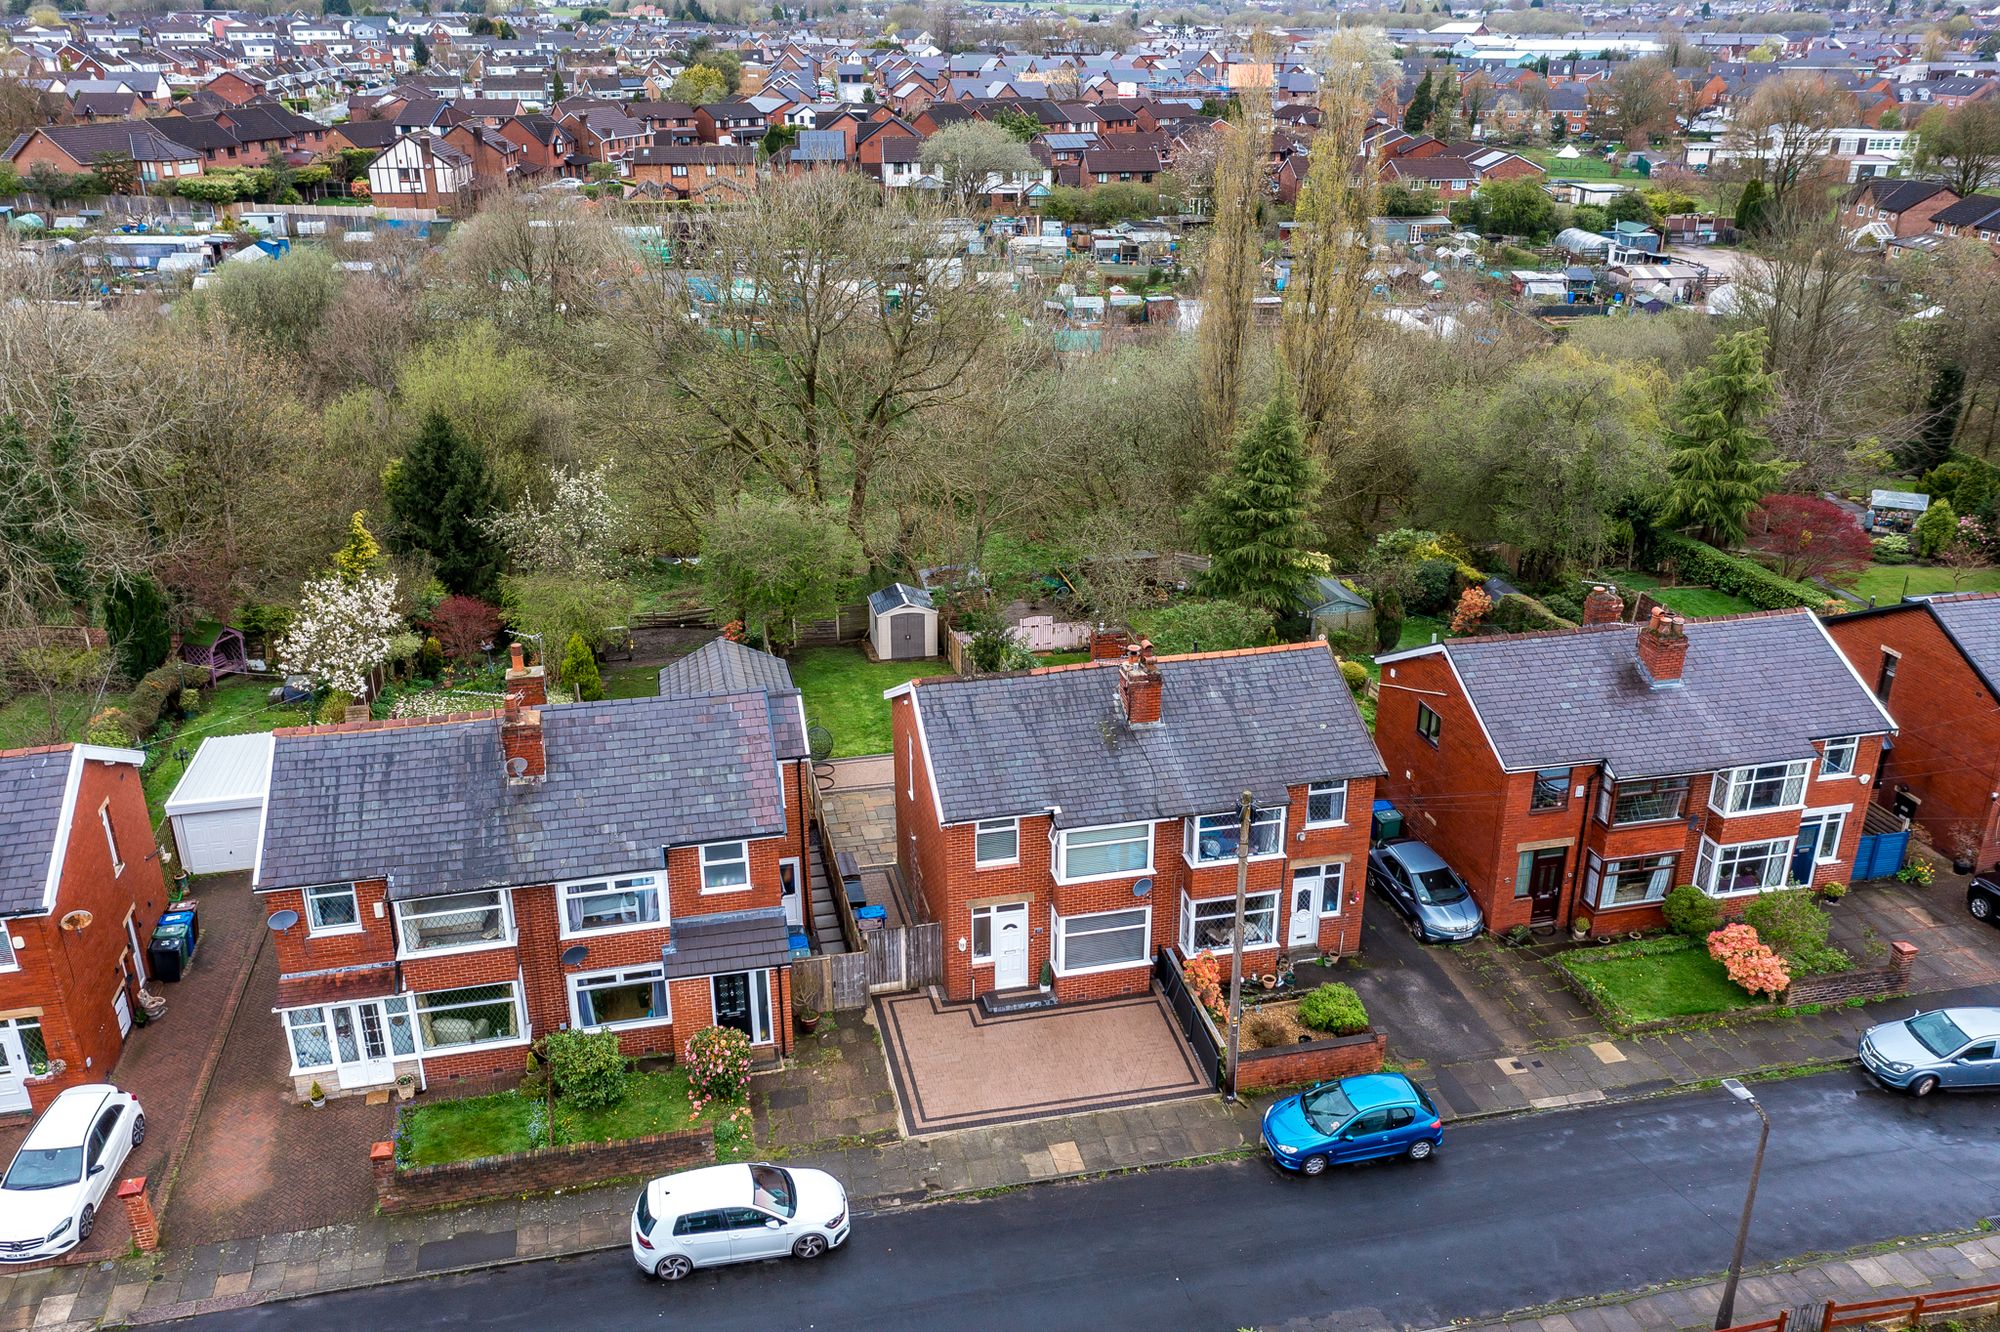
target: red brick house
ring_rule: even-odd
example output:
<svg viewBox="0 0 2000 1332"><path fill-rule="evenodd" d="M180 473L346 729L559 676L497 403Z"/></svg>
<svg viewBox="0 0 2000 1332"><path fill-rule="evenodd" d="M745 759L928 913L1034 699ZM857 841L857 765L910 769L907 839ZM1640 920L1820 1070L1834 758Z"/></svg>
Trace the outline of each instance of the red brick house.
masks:
<svg viewBox="0 0 2000 1332"><path fill-rule="evenodd" d="M1644 627L1622 623L1616 594L1601 588L1591 594L1582 629L1456 639L1383 656L1376 736L1388 771L1385 792L1403 813L1406 833L1432 846L1467 880L1492 931L1589 919L1596 934L1661 925L1660 903L1670 889L1691 882L1730 906L1766 889L1848 878L1879 753L1894 725L1810 612L1791 611L1687 621L1661 610Z"/></svg>
<svg viewBox="0 0 2000 1332"><path fill-rule="evenodd" d="M1893 808L1900 803L1930 835L1934 846L1952 857L1969 857L1984 869L2000 863L2000 712L2000 594L1968 593L1930 597L1853 613L1829 620L1827 630L1854 668L1896 720L1898 731L1880 766L1875 799Z"/></svg>
<svg viewBox="0 0 2000 1332"><path fill-rule="evenodd" d="M94 170L102 159L130 159L133 164L133 193L140 193L155 183L170 182L202 174L202 155L156 131L148 120L38 127L17 135L0 156L24 178L40 165L69 176Z"/></svg>
<svg viewBox="0 0 2000 1332"><path fill-rule="evenodd" d="M43 1109L65 1087L107 1080L133 1023L138 989L148 979L142 945L159 919L166 896L140 776L143 754L135 750L66 745L0 753L0 1005L0 1113Z"/></svg>
<svg viewBox="0 0 2000 1332"><path fill-rule="evenodd" d="M891 690L899 864L904 879L943 928L945 994L954 1001L1034 987L1047 969L1055 1000L1069 1002L1147 992L1156 951L1228 951L1233 925L1239 798L1248 789L1254 801L1245 966L1269 972L1279 955L1345 954L1359 948L1369 816L1381 762L1324 642L1159 658L1137 644L1122 658L981 677L927 677Z"/></svg>
<svg viewBox="0 0 2000 1332"><path fill-rule="evenodd" d="M758 185L757 148L753 145L684 144L657 144L639 149L630 162L628 180L634 185L655 184L668 199L719 202L740 202L756 192Z"/></svg>
<svg viewBox="0 0 2000 1332"><path fill-rule="evenodd" d="M1940 182L1883 178L1871 178L1859 184L1850 192L1842 206L1840 217L1842 227L1851 234L1872 227L1882 239L1904 238L1929 232L1936 215L1960 201L1961 195Z"/></svg>
<svg viewBox="0 0 2000 1332"><path fill-rule="evenodd" d="M717 1023L742 1029L765 1057L790 1050L790 928L809 919L802 781L807 752L803 708L782 661L721 640L662 670L660 697L548 705L541 667L525 667L517 646L504 709L445 717L277 731L266 820L254 882L272 919L280 970L276 1014L288 1037L294 1090L340 1094L385 1086L406 1072L428 1082L518 1072L534 1036L562 1028L614 1029L628 1055L676 1052L694 1030Z"/></svg>

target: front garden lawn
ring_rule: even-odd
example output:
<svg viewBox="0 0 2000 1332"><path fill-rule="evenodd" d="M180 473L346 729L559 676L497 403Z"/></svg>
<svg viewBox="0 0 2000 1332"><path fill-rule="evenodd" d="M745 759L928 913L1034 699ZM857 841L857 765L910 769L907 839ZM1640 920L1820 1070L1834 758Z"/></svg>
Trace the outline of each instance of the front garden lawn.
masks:
<svg viewBox="0 0 2000 1332"><path fill-rule="evenodd" d="M628 1079L626 1095L616 1104L603 1110L581 1111L570 1108L559 1096L555 1102L554 1145L616 1141L708 1125L715 1129L717 1161L747 1160L754 1147L745 1115L740 1122L733 1112L742 1104L711 1104L698 1115L691 1111L686 1075L679 1067L635 1072ZM525 1151L548 1144L539 1140L542 1099L505 1092L491 1095L417 1105L400 1117L398 1160L406 1166L441 1164Z"/></svg>
<svg viewBox="0 0 2000 1332"><path fill-rule="evenodd" d="M1618 571L1609 575L1620 587L1638 589L1645 591L1677 613L1694 618L1754 612L1758 607L1746 599L1707 587L1662 587L1659 579L1652 574L1636 571Z"/></svg>
<svg viewBox="0 0 2000 1332"><path fill-rule="evenodd" d="M858 648L842 647L803 648L788 661L793 681L802 691L809 724L824 725L833 734L833 758L890 753L892 744L890 708L882 693L913 678L952 673L948 662L941 660L871 662Z"/></svg>
<svg viewBox="0 0 2000 1332"><path fill-rule="evenodd" d="M52 743L50 700L38 691L29 690L0 702L0 749L22 748ZM54 701L54 727L58 741L73 741L83 739L97 696L71 691L58 694ZM110 694L102 699L103 706L112 706L122 701L122 695Z"/></svg>
<svg viewBox="0 0 2000 1332"><path fill-rule="evenodd" d="M1872 598L1876 605L1894 604L1907 595L1924 595L1940 593L2000 591L2000 570L1992 569L1974 571L1961 577L1955 588L1950 569L1914 564L1892 565L1872 564L1857 579L1852 590L1863 597Z"/></svg>
<svg viewBox="0 0 2000 1332"><path fill-rule="evenodd" d="M1712 959L1702 945L1669 937L1594 949L1569 951L1555 961L1585 983L1613 1013L1632 1025L1676 1018L1723 1013L1750 1006L1757 1001L1728 978L1722 964Z"/></svg>

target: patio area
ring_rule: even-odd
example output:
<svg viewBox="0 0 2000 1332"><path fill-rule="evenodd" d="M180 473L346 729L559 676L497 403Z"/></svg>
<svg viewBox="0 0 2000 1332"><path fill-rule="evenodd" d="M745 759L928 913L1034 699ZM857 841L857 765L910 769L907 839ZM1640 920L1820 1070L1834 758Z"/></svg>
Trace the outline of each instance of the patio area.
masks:
<svg viewBox="0 0 2000 1332"><path fill-rule="evenodd" d="M976 1004L948 1004L927 992L877 1000L878 1020L905 1128L916 1136L1213 1094L1211 1084L1186 1044L1162 998L1154 994L997 1017L984 1016Z"/></svg>

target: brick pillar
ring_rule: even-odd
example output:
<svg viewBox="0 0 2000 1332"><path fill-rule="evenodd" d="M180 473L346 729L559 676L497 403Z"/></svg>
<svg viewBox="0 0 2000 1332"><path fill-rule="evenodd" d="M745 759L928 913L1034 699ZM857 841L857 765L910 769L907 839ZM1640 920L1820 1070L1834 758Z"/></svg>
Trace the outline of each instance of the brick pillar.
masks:
<svg viewBox="0 0 2000 1332"><path fill-rule="evenodd" d="M1909 987L1911 969L1920 950L1913 944L1905 941L1894 941L1890 948L1891 955L1890 966L1894 988L1898 991L1906 991Z"/></svg>
<svg viewBox="0 0 2000 1332"><path fill-rule="evenodd" d="M159 1247L158 1227L148 1194L146 1178L139 1177L121 1180L116 1192L124 1207L135 1247L142 1251L153 1251Z"/></svg>
<svg viewBox="0 0 2000 1332"><path fill-rule="evenodd" d="M386 1209L394 1203L395 1169L395 1150L392 1142L381 1141L373 1144L370 1151L371 1167L378 1204Z"/></svg>

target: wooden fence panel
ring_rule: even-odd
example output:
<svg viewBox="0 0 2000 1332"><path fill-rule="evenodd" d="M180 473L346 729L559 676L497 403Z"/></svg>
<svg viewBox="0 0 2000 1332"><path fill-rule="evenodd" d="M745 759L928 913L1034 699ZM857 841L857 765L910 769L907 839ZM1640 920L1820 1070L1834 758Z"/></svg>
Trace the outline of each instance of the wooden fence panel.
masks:
<svg viewBox="0 0 2000 1332"><path fill-rule="evenodd" d="M905 931L900 927L886 927L862 932L867 962L867 986L871 993L901 991L907 988L904 945Z"/></svg>
<svg viewBox="0 0 2000 1332"><path fill-rule="evenodd" d="M862 935L867 963L867 989L871 993L913 990L942 981L943 947L941 922L863 931Z"/></svg>
<svg viewBox="0 0 2000 1332"><path fill-rule="evenodd" d="M908 988L917 989L930 985L943 983L944 948L941 922L934 922L906 927L906 979Z"/></svg>
<svg viewBox="0 0 2000 1332"><path fill-rule="evenodd" d="M793 990L795 1004L824 1012L854 1010L866 1007L869 994L867 956L861 953L816 954L793 962Z"/></svg>

